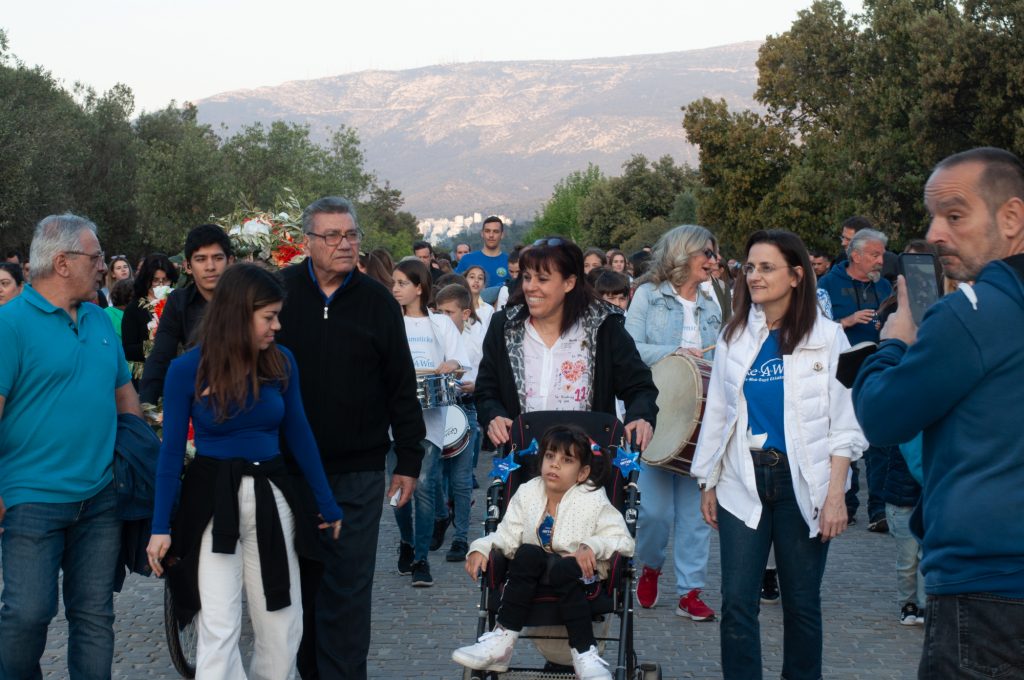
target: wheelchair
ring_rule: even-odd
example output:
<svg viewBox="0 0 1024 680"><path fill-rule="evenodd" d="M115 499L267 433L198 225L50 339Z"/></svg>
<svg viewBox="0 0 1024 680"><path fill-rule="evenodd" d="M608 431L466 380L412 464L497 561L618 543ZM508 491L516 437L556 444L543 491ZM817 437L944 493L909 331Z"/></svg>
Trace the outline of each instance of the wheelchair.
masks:
<svg viewBox="0 0 1024 680"><path fill-rule="evenodd" d="M614 665L605 653L614 680L661 680L661 667L655 663L640 663L634 648L634 586L636 572L631 559L615 553L610 561L608 577L587 587L587 595L599 649L610 643L617 646L617 655ZM518 638L531 640L548 662L541 668L510 667L505 673L464 668L463 680L570 680L575 678L567 636L559 618L556 598L545 594L542 586L536 593L526 625ZM546 430L555 425L574 425L582 429L611 461L623 438L623 426L614 415L595 412L541 411L521 415L513 423L511 436L513 453L527 449L535 439L538 443ZM538 475L542 453L538 455L513 456L520 467L511 471L505 481L496 477L488 488L484 527L487 534L495 532L509 502L519 485ZM476 639L495 626L509 560L496 549L489 554L487 570L481 575ZM604 488L610 502L623 513L628 530L634 539L640 499L637 484L639 472L633 468L625 478L618 467L612 467ZM612 619L619 620L618 630L614 635L610 633Z"/></svg>

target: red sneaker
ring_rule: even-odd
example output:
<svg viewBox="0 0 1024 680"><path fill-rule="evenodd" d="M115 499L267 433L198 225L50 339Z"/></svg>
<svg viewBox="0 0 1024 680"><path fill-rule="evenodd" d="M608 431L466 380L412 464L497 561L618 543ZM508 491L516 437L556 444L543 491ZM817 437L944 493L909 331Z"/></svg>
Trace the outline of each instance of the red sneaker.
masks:
<svg viewBox="0 0 1024 680"><path fill-rule="evenodd" d="M715 612L705 603L700 598L701 589L693 589L681 598L676 613L679 616L688 617L695 621L702 621L713 620L715 617Z"/></svg>
<svg viewBox="0 0 1024 680"><path fill-rule="evenodd" d="M660 570L655 570L645 566L636 588L636 595L638 603L644 608L652 608L657 604L658 598L658 580L660 576Z"/></svg>

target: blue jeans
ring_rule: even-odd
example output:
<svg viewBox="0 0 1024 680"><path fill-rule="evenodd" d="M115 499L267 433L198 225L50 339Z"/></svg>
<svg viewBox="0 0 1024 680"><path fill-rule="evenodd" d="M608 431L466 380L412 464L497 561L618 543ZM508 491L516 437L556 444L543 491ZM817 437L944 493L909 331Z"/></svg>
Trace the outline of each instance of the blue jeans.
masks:
<svg viewBox="0 0 1024 680"><path fill-rule="evenodd" d="M809 538L809 528L798 508L788 463L784 461L774 466L754 466L757 488L762 507L762 514L756 531L722 507L718 507L722 578L722 595L720 636L723 677L727 679L757 680L762 677L759 622L760 594L763 574L770 548L774 546L783 611L784 643L782 676L788 680L817 680L822 674L822 628L820 586L825 567L828 547L819 537Z"/></svg>
<svg viewBox="0 0 1024 680"><path fill-rule="evenodd" d="M919 680L944 680L950 678L1024 678L1024 600L983 593L971 593L959 595L928 596L924 645L918 673Z"/></svg>
<svg viewBox="0 0 1024 680"><path fill-rule="evenodd" d="M468 543L468 533L471 510L473 478L476 456L480 443L480 432L474 409L471 413L468 409L467 414L470 418L471 435L466 447L459 455L441 461L441 470L438 490L435 501L435 516L437 520L446 520L448 516L448 502L450 498L454 508L453 529L453 541L460 540Z"/></svg>
<svg viewBox="0 0 1024 680"><path fill-rule="evenodd" d="M113 583L121 542L121 522L116 515L116 496L112 482L92 498L80 502L62 503L24 503L8 508L3 524L2 553L4 587L0 600L0 677L10 680L34 680L41 677L40 659L44 651L49 623L57 613L58 573L63 570L63 598L68 626L68 675L73 680L98 680L111 678L114 642Z"/></svg>
<svg viewBox="0 0 1024 680"><path fill-rule="evenodd" d="M910 531L909 522L914 507L899 506L886 503L886 516L890 535L896 540L896 566L897 604L901 606L911 601L920 608L924 608L926 601L923 576L920 571L920 562L922 554L921 546Z"/></svg>
<svg viewBox="0 0 1024 680"><path fill-rule="evenodd" d="M420 473L412 500L404 506L394 509L395 518L399 529L401 542L413 545L415 561L427 561L434 526L435 512L435 499L440 483L440 448L425 439L421 443L424 453ZM389 452L389 479L394 466L394 454Z"/></svg>
<svg viewBox="0 0 1024 680"><path fill-rule="evenodd" d="M864 451L863 459L866 470L866 478L868 490L868 522L874 522L885 518L886 514L883 492L891 447L882 447L870 446ZM859 500L856 496L860 489L858 464L855 462L851 464L851 487L846 493L846 502L848 514L852 517L856 512L859 506ZM902 455L896 450L894 455Z"/></svg>
<svg viewBox="0 0 1024 680"><path fill-rule="evenodd" d="M660 571L665 560L664 552L668 541L669 531L673 531L674 548L673 561L678 597L696 588L703 588L706 582L708 557L710 550L710 528L702 519L700 508L700 490L695 479L646 465L640 477L639 486L642 500L638 520L636 555L641 564Z"/></svg>

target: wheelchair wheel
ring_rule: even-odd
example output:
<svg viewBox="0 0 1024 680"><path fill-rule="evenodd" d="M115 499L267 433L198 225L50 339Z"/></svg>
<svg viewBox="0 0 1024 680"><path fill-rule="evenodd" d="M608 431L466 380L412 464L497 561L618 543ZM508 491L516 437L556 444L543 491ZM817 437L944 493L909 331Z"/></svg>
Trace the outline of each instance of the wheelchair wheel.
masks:
<svg viewBox="0 0 1024 680"><path fill-rule="evenodd" d="M172 664L182 677L191 680L195 678L196 668L197 636L197 624L195 618L182 628L179 628L174 615L174 599L169 585L165 579L164 596L164 624L167 642Z"/></svg>
<svg viewBox="0 0 1024 680"><path fill-rule="evenodd" d="M642 663L639 667L639 680L662 680L662 672L659 664L655 663Z"/></svg>

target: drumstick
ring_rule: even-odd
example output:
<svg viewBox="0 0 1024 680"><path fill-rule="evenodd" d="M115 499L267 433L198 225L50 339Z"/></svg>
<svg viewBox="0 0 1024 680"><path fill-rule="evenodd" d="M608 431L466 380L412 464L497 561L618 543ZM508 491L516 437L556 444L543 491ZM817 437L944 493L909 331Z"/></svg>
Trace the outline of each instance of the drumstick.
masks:
<svg viewBox="0 0 1024 680"><path fill-rule="evenodd" d="M716 346L717 345L713 344L700 350L702 354L703 354L714 349L715 349Z"/></svg>

